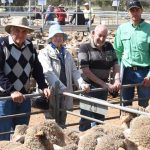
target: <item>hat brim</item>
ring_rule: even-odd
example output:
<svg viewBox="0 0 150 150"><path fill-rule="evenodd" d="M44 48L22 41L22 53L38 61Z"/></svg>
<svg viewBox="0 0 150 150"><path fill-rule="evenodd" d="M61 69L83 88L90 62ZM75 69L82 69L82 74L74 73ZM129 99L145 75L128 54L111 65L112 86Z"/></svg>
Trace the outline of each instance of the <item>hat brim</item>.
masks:
<svg viewBox="0 0 150 150"><path fill-rule="evenodd" d="M84 3L86 4L82 4L85 6L89 6L89 3Z"/></svg>
<svg viewBox="0 0 150 150"><path fill-rule="evenodd" d="M68 38L68 35L66 33L59 31L61 32L57 32L49 35L48 40L48 42L51 42L51 38L55 36L53 35L57 35L55 34L60 33L64 35L64 40L65 42Z"/></svg>
<svg viewBox="0 0 150 150"><path fill-rule="evenodd" d="M10 30L12 26L13 27L14 25L14 27L18 27L27 29L29 33L33 32L35 30L31 28L23 25L16 25L10 24L5 26L5 31L10 34Z"/></svg>
<svg viewBox="0 0 150 150"><path fill-rule="evenodd" d="M143 9L139 6L132 6L128 8L128 10L134 8L138 8Z"/></svg>

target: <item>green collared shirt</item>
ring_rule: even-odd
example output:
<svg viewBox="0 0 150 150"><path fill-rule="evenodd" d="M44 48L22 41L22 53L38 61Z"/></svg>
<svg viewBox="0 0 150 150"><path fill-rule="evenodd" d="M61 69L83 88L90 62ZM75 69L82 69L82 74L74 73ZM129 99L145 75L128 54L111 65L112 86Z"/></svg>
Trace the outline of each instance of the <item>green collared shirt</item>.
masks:
<svg viewBox="0 0 150 150"><path fill-rule="evenodd" d="M143 67L148 66L150 66L150 24L143 21L137 26L133 26L131 22L130 22L120 25L116 33L115 37L114 46L115 51L116 49L116 53L119 61L120 60L121 60L125 67L139 66ZM150 77L150 70L147 76Z"/></svg>

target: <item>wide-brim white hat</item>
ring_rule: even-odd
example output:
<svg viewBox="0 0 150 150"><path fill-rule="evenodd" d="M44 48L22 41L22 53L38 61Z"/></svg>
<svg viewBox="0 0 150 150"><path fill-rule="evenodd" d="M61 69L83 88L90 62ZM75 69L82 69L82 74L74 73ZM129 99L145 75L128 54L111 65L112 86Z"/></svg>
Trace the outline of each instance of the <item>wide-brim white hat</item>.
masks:
<svg viewBox="0 0 150 150"><path fill-rule="evenodd" d="M49 31L48 41L50 42L52 37L58 33L62 33L64 36L64 41L67 40L68 36L62 29L60 25L58 24L54 24L50 26Z"/></svg>
<svg viewBox="0 0 150 150"><path fill-rule="evenodd" d="M9 24L5 26L5 31L8 33L10 33L10 30L12 26L24 28L28 30L29 32L30 33L34 31L35 30L29 27L29 23L26 17L18 17L13 19L12 18L12 23Z"/></svg>
<svg viewBox="0 0 150 150"><path fill-rule="evenodd" d="M87 2L82 5L86 6L89 6L89 3Z"/></svg>

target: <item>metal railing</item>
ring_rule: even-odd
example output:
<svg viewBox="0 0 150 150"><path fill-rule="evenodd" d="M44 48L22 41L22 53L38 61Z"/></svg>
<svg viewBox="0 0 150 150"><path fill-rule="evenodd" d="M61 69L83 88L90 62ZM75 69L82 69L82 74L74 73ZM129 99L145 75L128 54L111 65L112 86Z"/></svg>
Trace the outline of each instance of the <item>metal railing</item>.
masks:
<svg viewBox="0 0 150 150"><path fill-rule="evenodd" d="M57 123L59 119L59 112L62 111L66 111L67 113L68 114L73 115L84 118L91 121L97 122L101 124L102 124L106 123L97 119L92 118L82 115L69 111L71 110L66 110L60 109L59 104L59 100L62 93L65 96L67 96L78 99L83 102L88 102L93 104L97 104L101 106L105 106L121 110L122 111L124 111L140 115L143 115L150 116L150 113L144 112L137 110L126 107L119 105L112 104L107 101L104 101L104 100L91 97L81 96L83 95L77 95L83 93L83 91L82 90L74 91L74 93L65 92L61 93L60 94L59 87L59 82L57 82L55 87L54 98L55 96L54 113L54 118ZM27 113L15 114L4 116L0 116L0 120L3 119L16 117L28 115L32 115L42 113L48 112L46 113L51 113L51 109L47 109L49 110L44 110L40 111L32 112ZM124 88L142 86L142 84L131 84L127 85L122 85L121 88ZM37 93L33 94L28 94L24 95L26 98L30 97L31 98L42 95L40 93ZM99 91L103 91L107 89L99 88L95 88L97 89L92 89L90 90L94 92ZM8 97L0 97L0 101L3 100L7 100L11 98L10 96ZM8 132L0 133L0 135L5 134L12 133L12 131ZM80 123L75 123L71 124L67 124L66 126L69 126L78 124Z"/></svg>

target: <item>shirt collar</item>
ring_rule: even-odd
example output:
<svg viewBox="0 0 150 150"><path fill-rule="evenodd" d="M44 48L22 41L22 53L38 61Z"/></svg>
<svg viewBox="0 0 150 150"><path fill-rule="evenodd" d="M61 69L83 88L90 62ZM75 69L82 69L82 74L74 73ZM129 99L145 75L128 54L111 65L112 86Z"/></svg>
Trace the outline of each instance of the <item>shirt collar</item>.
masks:
<svg viewBox="0 0 150 150"><path fill-rule="evenodd" d="M95 46L94 41L91 37L90 41L91 47L96 50L102 50L103 48L103 46L99 48Z"/></svg>
<svg viewBox="0 0 150 150"><path fill-rule="evenodd" d="M16 45L11 36L9 34L8 41L9 39L9 44L12 45L14 45L12 44ZM23 48L27 46L27 45L31 43L32 42L30 42L27 40L26 39L22 47L20 48Z"/></svg>
<svg viewBox="0 0 150 150"><path fill-rule="evenodd" d="M91 47L95 49L97 49L97 48L94 43L94 41L91 37L90 41Z"/></svg>
<svg viewBox="0 0 150 150"><path fill-rule="evenodd" d="M141 19L141 21L139 25L135 26L133 26L132 21L130 22L132 26L132 27L137 28L139 28L143 26L145 22L144 23L144 19Z"/></svg>

